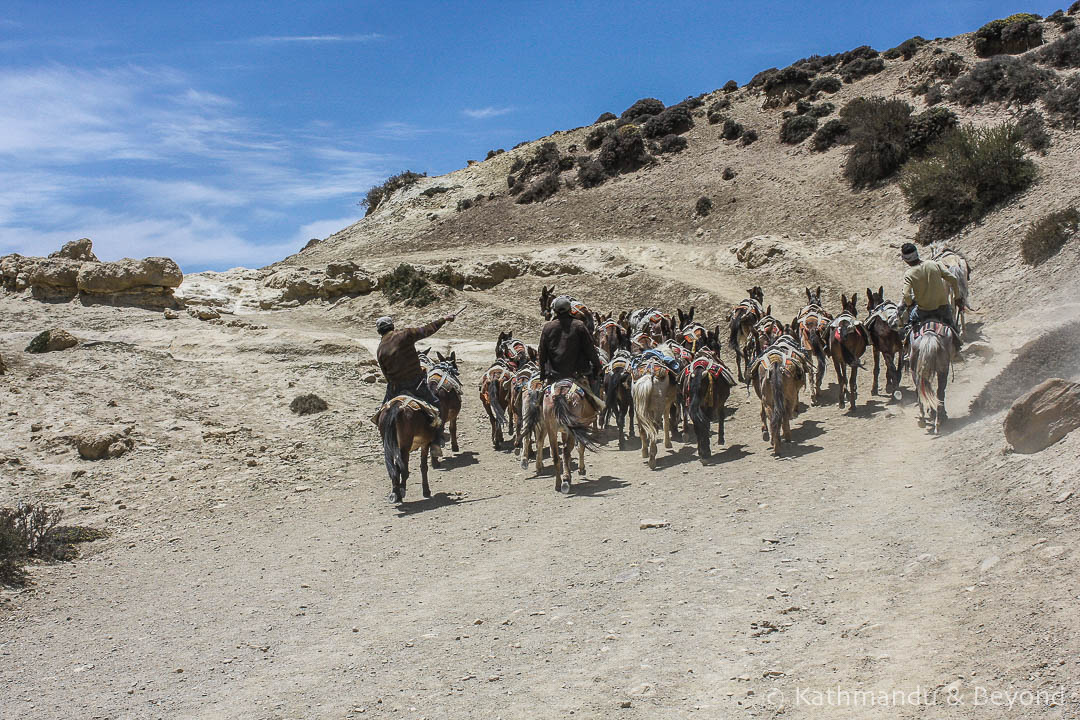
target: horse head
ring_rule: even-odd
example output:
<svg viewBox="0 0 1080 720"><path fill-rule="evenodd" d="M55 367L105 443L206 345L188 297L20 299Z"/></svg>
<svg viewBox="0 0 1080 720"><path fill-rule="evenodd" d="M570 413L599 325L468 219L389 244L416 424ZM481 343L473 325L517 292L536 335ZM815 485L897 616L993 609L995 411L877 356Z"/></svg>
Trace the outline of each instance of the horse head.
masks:
<svg viewBox="0 0 1080 720"><path fill-rule="evenodd" d="M876 293L869 288L866 289L867 296L868 300L867 305L867 312L870 313L876 308L884 302L883 286L880 286Z"/></svg>
<svg viewBox="0 0 1080 720"><path fill-rule="evenodd" d="M810 288L805 288L805 290L809 305L814 305L821 306L821 287L817 286L816 290L812 292Z"/></svg>
<svg viewBox="0 0 1080 720"><path fill-rule="evenodd" d="M762 288L759 286L755 286L748 291L748 293L750 298L755 300L759 303L764 303L764 294Z"/></svg>
<svg viewBox="0 0 1080 720"><path fill-rule="evenodd" d="M853 317L857 317L856 294L853 292L850 298L846 295L842 293L841 298L842 302L843 311L849 314Z"/></svg>
<svg viewBox="0 0 1080 720"><path fill-rule="evenodd" d="M551 310L551 306L555 296L555 287L554 285L549 288L546 286L542 286L542 291L539 299L541 314L544 318L550 320L552 315Z"/></svg>

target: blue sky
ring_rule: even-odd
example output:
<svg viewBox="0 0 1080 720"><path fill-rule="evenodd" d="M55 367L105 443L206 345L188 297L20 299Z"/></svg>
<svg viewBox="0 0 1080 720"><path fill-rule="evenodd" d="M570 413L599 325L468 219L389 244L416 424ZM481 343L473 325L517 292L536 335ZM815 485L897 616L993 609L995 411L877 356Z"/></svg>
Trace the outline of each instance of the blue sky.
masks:
<svg viewBox="0 0 1080 720"><path fill-rule="evenodd" d="M405 168L439 175L483 158L487 151L592 122L603 111L620 112L639 97L654 96L671 103L807 55L843 51L864 43L884 50L917 33L930 38L970 31L991 19L1022 10L1048 14L1060 4L981 1L818 2L406 2L102 2L62 0L23 2L0 1L0 253L46 254L68 240L89 235L101 259L170 255L187 271L267 264L296 251L311 237L324 237L363 216L356 203L368 187Z"/></svg>

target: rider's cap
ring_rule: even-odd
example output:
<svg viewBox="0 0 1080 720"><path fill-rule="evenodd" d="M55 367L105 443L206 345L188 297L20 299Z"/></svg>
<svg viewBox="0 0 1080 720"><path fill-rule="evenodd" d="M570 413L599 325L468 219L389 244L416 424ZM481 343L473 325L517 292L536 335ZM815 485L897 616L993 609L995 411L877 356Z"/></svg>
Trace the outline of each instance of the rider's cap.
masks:
<svg viewBox="0 0 1080 720"><path fill-rule="evenodd" d="M567 313L571 311L571 302L570 298L564 295L565 296L560 296L555 299L552 304L552 309L556 314Z"/></svg>
<svg viewBox="0 0 1080 720"><path fill-rule="evenodd" d="M913 243L904 243L901 248L901 253L903 260L910 262L919 259L919 256L917 248Z"/></svg>
<svg viewBox="0 0 1080 720"><path fill-rule="evenodd" d="M391 317L387 316L382 316L376 320L375 325L376 329L381 335L394 329L394 323Z"/></svg>

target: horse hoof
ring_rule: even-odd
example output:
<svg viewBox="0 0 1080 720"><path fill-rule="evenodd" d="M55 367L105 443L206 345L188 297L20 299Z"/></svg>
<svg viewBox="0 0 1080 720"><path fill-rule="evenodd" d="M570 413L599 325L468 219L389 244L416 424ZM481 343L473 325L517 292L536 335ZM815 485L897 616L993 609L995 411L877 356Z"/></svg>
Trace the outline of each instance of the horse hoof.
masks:
<svg viewBox="0 0 1080 720"><path fill-rule="evenodd" d="M402 502L404 498L400 498L395 491L392 491L388 494L387 499L390 504L397 504Z"/></svg>
<svg viewBox="0 0 1080 720"><path fill-rule="evenodd" d="M424 498L428 498L429 500L432 496L432 492L428 489L424 489L422 493Z"/></svg>
<svg viewBox="0 0 1080 720"><path fill-rule="evenodd" d="M440 468L441 464L440 460L437 459L433 457L431 460L431 464L433 468L437 469Z"/></svg>
<svg viewBox="0 0 1080 720"><path fill-rule="evenodd" d="M559 490L562 494L567 495L570 493L570 481L563 481L560 486Z"/></svg>

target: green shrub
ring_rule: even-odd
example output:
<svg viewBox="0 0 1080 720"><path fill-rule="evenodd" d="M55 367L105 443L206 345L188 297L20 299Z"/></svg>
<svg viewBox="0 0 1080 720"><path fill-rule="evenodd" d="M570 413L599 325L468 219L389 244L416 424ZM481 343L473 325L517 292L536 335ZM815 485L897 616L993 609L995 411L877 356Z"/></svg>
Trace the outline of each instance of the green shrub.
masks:
<svg viewBox="0 0 1080 720"><path fill-rule="evenodd" d="M1021 242L1021 256L1025 264L1038 265L1057 253L1066 242L1080 231L1080 214L1074 206L1065 210L1054 212L1035 223L1025 235Z"/></svg>
<svg viewBox="0 0 1080 720"><path fill-rule="evenodd" d="M901 57L906 61L912 59L920 47L926 45L929 41L919 36L914 36L895 47L885 52L882 56L887 59L896 59Z"/></svg>
<svg viewBox="0 0 1080 720"><path fill-rule="evenodd" d="M944 90L942 85L940 83L930 86L926 93L925 92L924 100L928 106L933 106L941 103L944 99Z"/></svg>
<svg viewBox="0 0 1080 720"><path fill-rule="evenodd" d="M523 191L518 196L515 202L519 204L526 204L543 201L555 194L558 190L560 186L559 176L557 170L544 175L530 185Z"/></svg>
<svg viewBox="0 0 1080 720"><path fill-rule="evenodd" d="M837 119L833 119L828 121L815 132L811 144L811 150L817 152L823 152L838 144L846 144L848 136L848 125L843 120Z"/></svg>
<svg viewBox="0 0 1080 720"><path fill-rule="evenodd" d="M738 90L738 83L734 80L730 80L725 83L721 89L726 93L732 93Z"/></svg>
<svg viewBox="0 0 1080 720"><path fill-rule="evenodd" d="M598 124L618 119L614 113L608 112L604 112L595 120L593 124Z"/></svg>
<svg viewBox="0 0 1080 720"><path fill-rule="evenodd" d="M680 134L686 132L692 128L694 124L690 109L685 105L680 104L669 107L645 121L642 127L642 134L648 138L658 138L674 134Z"/></svg>
<svg viewBox="0 0 1080 720"><path fill-rule="evenodd" d="M751 128L744 131L740 138L740 145L744 146L748 146L758 140L759 137L758 130Z"/></svg>
<svg viewBox="0 0 1080 720"><path fill-rule="evenodd" d="M297 395L290 403L290 411L298 415L304 416L323 412L328 409L328 405L325 400L313 393Z"/></svg>
<svg viewBox="0 0 1080 720"><path fill-rule="evenodd" d="M724 111L730 108L731 104L729 98L721 98L710 105L707 111L706 116L709 124L717 124L725 119Z"/></svg>
<svg viewBox="0 0 1080 720"><path fill-rule="evenodd" d="M428 280L411 265L402 262L392 271L381 278L378 286L390 304L402 302L407 306L424 307L436 301L437 298Z"/></svg>
<svg viewBox="0 0 1080 720"><path fill-rule="evenodd" d="M825 102L813 106L808 110L808 114L819 119L827 116L833 113L835 109L835 105L829 102Z"/></svg>
<svg viewBox="0 0 1080 720"><path fill-rule="evenodd" d="M840 117L848 126L848 134L853 145L848 153L844 174L854 188L865 187L884 179L900 168L907 156L905 139L912 110L910 105L901 99L869 98L857 98L846 105L840 112Z"/></svg>
<svg viewBox="0 0 1080 720"><path fill-rule="evenodd" d="M588 133L585 140L585 148L590 151L599 148L603 142L609 135L615 131L614 125L609 123L595 128Z"/></svg>
<svg viewBox="0 0 1080 720"><path fill-rule="evenodd" d="M39 504L26 504L20 503L14 507L0 507L0 585L20 585L25 583L27 577L21 567L34 556L52 559L50 551L54 543L50 541L50 534L56 527L62 515L62 510L48 508Z"/></svg>
<svg viewBox="0 0 1080 720"><path fill-rule="evenodd" d="M373 212L387 199L395 192L400 189L409 187L415 184L421 179L427 176L426 172L421 174L407 170L390 177L380 185L371 187L366 193L364 198L359 201L359 205L366 208L365 217Z"/></svg>
<svg viewBox="0 0 1080 720"><path fill-rule="evenodd" d="M804 99L800 99L796 102L794 114L801 115L809 113L813 107L811 101Z"/></svg>
<svg viewBox="0 0 1080 720"><path fill-rule="evenodd" d="M609 175L635 171L653 160L646 151L643 138L637 127L631 123L621 127L606 138L600 148L597 159Z"/></svg>
<svg viewBox="0 0 1080 720"><path fill-rule="evenodd" d="M1035 55L1038 61L1060 69L1080 67L1080 30L1072 30L1038 51Z"/></svg>
<svg viewBox="0 0 1080 720"><path fill-rule="evenodd" d="M497 156L505 153L505 149L497 149L489 150L484 160L489 160Z"/></svg>
<svg viewBox="0 0 1080 720"><path fill-rule="evenodd" d="M904 139L906 156L915 156L921 154L947 131L958 126L958 118L950 109L942 107L931 109L917 115L910 117Z"/></svg>
<svg viewBox="0 0 1080 720"><path fill-rule="evenodd" d="M729 166L730 167L725 167L722 173L722 179L726 181L733 180L737 174L735 170Z"/></svg>
<svg viewBox="0 0 1080 720"><path fill-rule="evenodd" d="M1024 156L1018 129L1012 123L989 128L967 126L950 131L929 149L926 157L909 163L903 173L901 187L911 213L922 221L918 236L924 242L948 236L968 223L980 218L997 204L1031 185L1037 175L1035 165Z"/></svg>
<svg viewBox="0 0 1080 720"><path fill-rule="evenodd" d="M748 88L755 89L762 87L770 78L770 77L779 72L778 68L773 67L762 71L753 76L747 85Z"/></svg>
<svg viewBox="0 0 1080 720"><path fill-rule="evenodd" d="M697 215L704 217L709 215L713 207L713 202L708 196L701 196L697 201L695 205L695 211Z"/></svg>
<svg viewBox="0 0 1080 720"><path fill-rule="evenodd" d="M973 46L977 56L986 57L1003 54L1018 54L1040 45L1043 41L1043 31L1040 16L1029 13L1018 13L1005 18L992 21L981 27L974 35Z"/></svg>
<svg viewBox="0 0 1080 720"><path fill-rule="evenodd" d="M808 90L810 94L821 92L834 93L840 90L842 86L842 82L838 77L828 75L818 77L813 81Z"/></svg>
<svg viewBox="0 0 1080 720"><path fill-rule="evenodd" d="M452 189L445 186L434 186L424 190L419 194L422 196L428 198L434 197L436 195L448 192Z"/></svg>
<svg viewBox="0 0 1080 720"><path fill-rule="evenodd" d="M688 146L687 140L682 136L674 134L670 134L663 137L658 141L656 150L660 153L671 153L680 152Z"/></svg>
<svg viewBox="0 0 1080 720"><path fill-rule="evenodd" d="M861 58L841 67L840 74L845 84L850 84L870 75L879 73L884 70L884 61L880 58L876 58L868 59Z"/></svg>
<svg viewBox="0 0 1080 720"><path fill-rule="evenodd" d="M1037 111L1029 109L1020 116L1017 122L1017 126L1023 142L1032 150L1045 153L1051 143L1051 139L1046 129L1043 116Z"/></svg>
<svg viewBox="0 0 1080 720"><path fill-rule="evenodd" d="M967 69L968 65L964 60L962 56L954 52L946 54L942 54L931 62L929 66L929 73L931 78L947 80L956 78Z"/></svg>
<svg viewBox="0 0 1080 720"><path fill-rule="evenodd" d="M578 158L578 169L577 178L579 183L585 188L589 188L597 186L601 184L607 179L607 175L602 165L597 161L587 156Z"/></svg>
<svg viewBox="0 0 1080 720"><path fill-rule="evenodd" d="M634 103L621 114L620 120L627 121L632 121L645 116L660 114L665 108L663 102L654 98L643 98Z"/></svg>
<svg viewBox="0 0 1080 720"><path fill-rule="evenodd" d="M689 96L677 105L682 106L692 111L704 105L705 93L695 96Z"/></svg>
<svg viewBox="0 0 1080 720"><path fill-rule="evenodd" d="M765 92L770 94L787 89L795 89L800 92L805 92L809 87L813 78L813 74L804 68L793 65L769 74L762 81L762 88Z"/></svg>
<svg viewBox="0 0 1080 720"><path fill-rule="evenodd" d="M525 160L521 156L515 157L511 164L510 169L510 173L515 173L521 170L525 164Z"/></svg>
<svg viewBox="0 0 1080 720"><path fill-rule="evenodd" d="M734 140L743 135L744 130L743 126L732 118L728 118L724 120L721 132L721 136L727 140Z"/></svg>
<svg viewBox="0 0 1080 720"><path fill-rule="evenodd" d="M1075 129L1080 123L1080 74L1076 74L1067 80L1059 82L1048 90L1043 97L1043 101L1046 108L1051 114L1057 124Z"/></svg>
<svg viewBox="0 0 1080 720"><path fill-rule="evenodd" d="M952 98L966 107L992 101L1021 104L1028 104L1039 98L1049 86L1054 76L1053 72L1037 66L1028 59L999 55L977 64L952 84Z"/></svg>
<svg viewBox="0 0 1080 720"><path fill-rule="evenodd" d="M1080 0L1077 0L1071 4L1067 12L1069 15L1080 14Z"/></svg>
<svg viewBox="0 0 1080 720"><path fill-rule="evenodd" d="M811 116L803 115L796 115L788 118L782 124L780 132L780 141L786 144L796 145L802 142L813 134L817 127L818 123L817 119Z"/></svg>
<svg viewBox="0 0 1080 720"><path fill-rule="evenodd" d="M456 210L459 212L467 210L473 207L475 203L473 199L469 198L463 198L458 200L456 206Z"/></svg>

